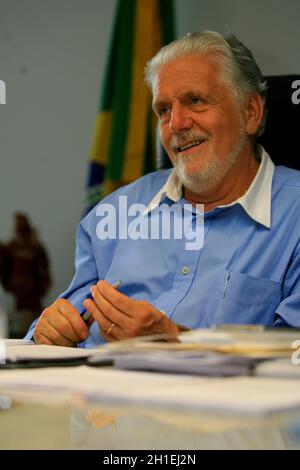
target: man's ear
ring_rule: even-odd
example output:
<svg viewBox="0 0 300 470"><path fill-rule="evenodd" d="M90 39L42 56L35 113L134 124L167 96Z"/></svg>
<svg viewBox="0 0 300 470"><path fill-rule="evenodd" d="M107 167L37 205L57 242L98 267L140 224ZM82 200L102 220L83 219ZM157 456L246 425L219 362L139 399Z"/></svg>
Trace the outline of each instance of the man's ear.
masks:
<svg viewBox="0 0 300 470"><path fill-rule="evenodd" d="M253 94L248 97L246 109L246 130L248 135L254 135L257 131L261 122L263 115L264 111L264 107L262 99L259 94Z"/></svg>

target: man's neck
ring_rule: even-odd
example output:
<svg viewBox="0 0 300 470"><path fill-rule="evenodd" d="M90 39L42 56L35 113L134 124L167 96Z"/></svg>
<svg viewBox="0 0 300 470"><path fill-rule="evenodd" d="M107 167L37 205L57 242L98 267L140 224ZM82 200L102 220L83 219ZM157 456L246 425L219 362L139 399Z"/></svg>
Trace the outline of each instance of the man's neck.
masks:
<svg viewBox="0 0 300 470"><path fill-rule="evenodd" d="M253 150L249 149L246 154L240 155L232 167L220 183L216 186L212 187L205 191L193 192L186 188L184 188L184 196L189 203L196 204L204 204L205 212L209 211L221 205L226 205L231 203L241 197L246 193L257 173L260 163L255 157Z"/></svg>

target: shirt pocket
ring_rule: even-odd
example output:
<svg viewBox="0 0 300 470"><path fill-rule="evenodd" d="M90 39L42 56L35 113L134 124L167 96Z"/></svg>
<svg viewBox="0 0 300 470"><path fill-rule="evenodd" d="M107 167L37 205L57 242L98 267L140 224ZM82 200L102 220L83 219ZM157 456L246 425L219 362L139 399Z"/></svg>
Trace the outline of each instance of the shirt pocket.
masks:
<svg viewBox="0 0 300 470"><path fill-rule="evenodd" d="M224 323L232 323L255 324L272 325L275 311L280 301L281 293L281 283L262 278L251 276L241 273L230 271L226 271L220 282L217 286L214 305L215 311L214 310L215 324Z"/></svg>

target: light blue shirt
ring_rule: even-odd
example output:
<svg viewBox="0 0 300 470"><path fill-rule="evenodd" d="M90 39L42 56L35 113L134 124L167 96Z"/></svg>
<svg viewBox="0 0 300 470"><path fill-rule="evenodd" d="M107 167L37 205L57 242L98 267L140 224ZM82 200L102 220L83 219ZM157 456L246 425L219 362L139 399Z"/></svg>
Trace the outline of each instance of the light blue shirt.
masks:
<svg viewBox="0 0 300 470"><path fill-rule="evenodd" d="M137 181L114 192L95 207L78 225L75 274L69 288L62 296L70 301L79 311L83 311L82 303L89 292L90 286L101 278L112 284L118 280L122 281L120 291L132 298L146 300L170 317L173 321L191 328L208 327L222 323L261 324L268 326L285 326L300 327L300 172L283 167L275 167L262 148L261 162L256 176L246 194L232 204L221 206L205 213L204 228L204 246L199 250L186 250L186 239L140 239L120 238L100 240L96 233L99 228L99 207L111 203L118 214L120 196L127 196L128 205L139 202L147 207L142 217L154 217L157 206L166 203L170 206L175 203L183 204L182 187L174 170L165 170L146 175ZM80 347L92 347L104 342L95 321L90 330L90 335ZM203 216L198 212L193 216L191 229L203 223ZM34 323L25 338L31 338L34 327Z"/></svg>

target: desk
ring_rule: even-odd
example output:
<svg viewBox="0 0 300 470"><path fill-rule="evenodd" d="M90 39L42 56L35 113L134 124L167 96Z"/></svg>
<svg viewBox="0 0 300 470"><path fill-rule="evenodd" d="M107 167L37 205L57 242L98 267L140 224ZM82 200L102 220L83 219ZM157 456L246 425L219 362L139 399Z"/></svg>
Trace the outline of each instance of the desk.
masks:
<svg viewBox="0 0 300 470"><path fill-rule="evenodd" d="M10 397L13 405L8 409L0 411L0 449L93 449L118 450L145 449L149 450L164 449L300 449L300 413L282 413L266 418L257 418L225 416L220 413L211 413L180 411L153 406L149 407L119 404L116 402L113 406L101 401L90 403L84 400L78 395L64 394L56 397L11 390L1 390L0 394Z"/></svg>
<svg viewBox="0 0 300 470"><path fill-rule="evenodd" d="M0 450L31 449L66 449L70 448L70 407L66 405L62 405L49 406L38 402L19 399L14 399L11 408L7 410L0 410Z"/></svg>

